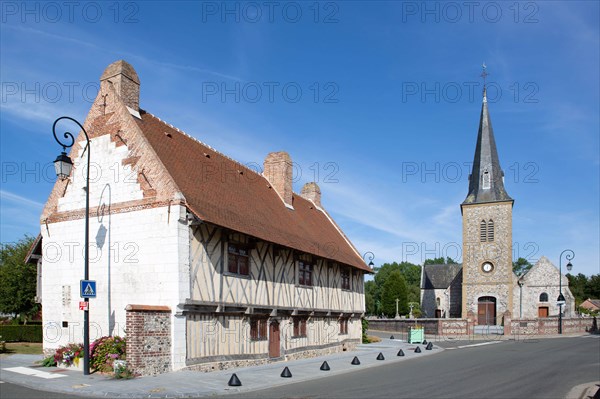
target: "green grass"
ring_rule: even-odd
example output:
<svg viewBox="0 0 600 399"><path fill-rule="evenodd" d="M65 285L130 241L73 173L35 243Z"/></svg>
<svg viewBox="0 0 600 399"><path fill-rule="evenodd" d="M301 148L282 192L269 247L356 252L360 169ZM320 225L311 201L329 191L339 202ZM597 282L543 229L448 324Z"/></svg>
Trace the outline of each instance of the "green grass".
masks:
<svg viewBox="0 0 600 399"><path fill-rule="evenodd" d="M6 345L6 352L3 354L43 354L42 343L17 342L8 342L4 345Z"/></svg>

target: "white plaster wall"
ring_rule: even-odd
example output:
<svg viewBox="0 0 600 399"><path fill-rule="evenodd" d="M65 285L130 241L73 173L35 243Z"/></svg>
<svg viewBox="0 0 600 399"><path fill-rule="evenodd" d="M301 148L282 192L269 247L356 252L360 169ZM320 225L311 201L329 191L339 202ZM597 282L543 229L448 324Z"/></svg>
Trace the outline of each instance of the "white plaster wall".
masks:
<svg viewBox="0 0 600 399"><path fill-rule="evenodd" d="M90 198L90 209L94 209L100 204L109 201L114 204L143 198L143 193L137 180L138 174L130 165L123 166L122 162L129 154L129 150L125 145L117 146L115 142L111 141L111 135L106 134L91 139L90 178L91 185ZM71 157L74 165L71 179L64 196L58 200L58 212L83 209L85 205L86 166L88 154L83 152L84 140L74 147L79 149Z"/></svg>
<svg viewBox="0 0 600 399"><path fill-rule="evenodd" d="M129 304L166 305L174 311L183 298L189 297L189 285L185 259L188 254L187 224L179 221L180 216L185 214L185 207L172 206L169 213L168 206L105 216L101 218L90 217L90 279L97 281L97 298L90 300L90 340L109 334L125 335L125 307ZM43 293L44 349L50 349L72 342L82 342L83 332L83 312L77 307L80 300L79 283L84 276L84 219L49 224L47 229L42 224L43 246L43 266L42 287ZM181 355L179 345L175 343L181 338L173 334L174 358ZM179 333L181 321L173 320L173 331ZM69 328L62 328L62 321L69 322ZM70 290L70 296L63 297L63 293Z"/></svg>

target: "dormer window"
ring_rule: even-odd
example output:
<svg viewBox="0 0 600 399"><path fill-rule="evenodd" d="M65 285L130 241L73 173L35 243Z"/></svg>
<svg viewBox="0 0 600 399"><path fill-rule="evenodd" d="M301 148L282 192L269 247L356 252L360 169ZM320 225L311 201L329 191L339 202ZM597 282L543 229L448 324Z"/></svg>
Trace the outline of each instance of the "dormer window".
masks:
<svg viewBox="0 0 600 399"><path fill-rule="evenodd" d="M485 189L490 189L491 187L491 175L487 168L485 168L482 177L482 188Z"/></svg>

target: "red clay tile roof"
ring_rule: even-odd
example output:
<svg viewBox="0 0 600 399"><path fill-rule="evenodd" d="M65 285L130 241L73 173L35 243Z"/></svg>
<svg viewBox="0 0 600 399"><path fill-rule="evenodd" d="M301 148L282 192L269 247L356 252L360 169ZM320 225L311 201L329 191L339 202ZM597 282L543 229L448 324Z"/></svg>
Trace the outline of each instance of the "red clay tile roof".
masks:
<svg viewBox="0 0 600 399"><path fill-rule="evenodd" d="M233 230L270 242L345 264L368 272L372 271L332 222L325 213L315 208L312 203L296 194L292 195L294 210L288 209L265 177L216 151L165 123L152 115L141 111L142 120L135 119L162 162L184 195L189 209L201 220Z"/></svg>

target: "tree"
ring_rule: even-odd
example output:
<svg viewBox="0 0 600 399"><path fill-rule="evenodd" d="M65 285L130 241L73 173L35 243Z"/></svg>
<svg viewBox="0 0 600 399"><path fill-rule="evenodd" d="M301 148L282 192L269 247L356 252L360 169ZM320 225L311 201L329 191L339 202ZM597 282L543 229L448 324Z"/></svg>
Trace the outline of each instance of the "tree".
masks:
<svg viewBox="0 0 600 399"><path fill-rule="evenodd" d="M4 244L0 250L0 313L11 314L15 316L20 316L26 320L36 314L39 309L39 305L35 303L37 272L37 269L35 265L25 263L25 258L33 242L33 238L26 236L16 243Z"/></svg>
<svg viewBox="0 0 600 399"><path fill-rule="evenodd" d="M376 314L375 302L375 298L374 294L375 290L375 281L368 281L364 283L365 301L366 314Z"/></svg>
<svg viewBox="0 0 600 399"><path fill-rule="evenodd" d="M526 273L534 266L526 259L521 257L516 261L513 261L513 272L518 276L524 275Z"/></svg>
<svg viewBox="0 0 600 399"><path fill-rule="evenodd" d="M382 308L384 314L389 317L394 317L396 313L396 299L398 299L398 310L400 314L404 314L408 313L408 293L406 281L399 271L396 270L391 272L383 285L382 292Z"/></svg>
<svg viewBox="0 0 600 399"><path fill-rule="evenodd" d="M365 285L365 296L368 290L373 294L373 310L372 314L380 315L381 313L385 313L383 306L382 296L383 292L383 286L393 272L399 272L404 278L408 290L409 300L415 302L420 302L420 292L421 266L407 262L402 262L400 263L395 262L391 263L386 263L375 269L376 273L374 277L373 285L369 284L367 289L367 282ZM367 306L367 313L371 312ZM394 316L395 314L395 301L394 303Z"/></svg>

